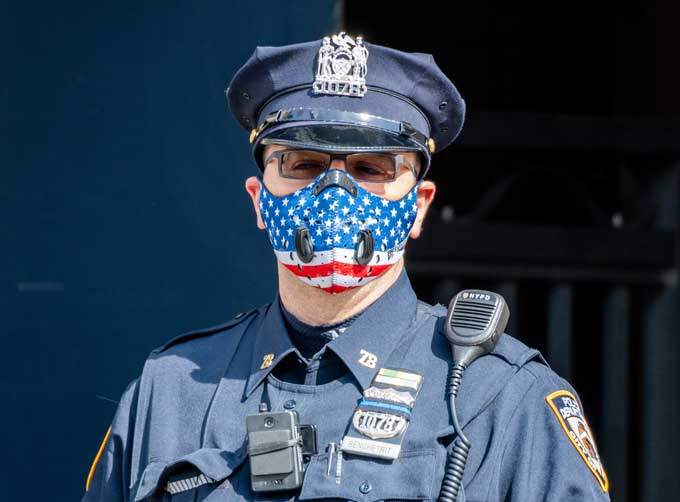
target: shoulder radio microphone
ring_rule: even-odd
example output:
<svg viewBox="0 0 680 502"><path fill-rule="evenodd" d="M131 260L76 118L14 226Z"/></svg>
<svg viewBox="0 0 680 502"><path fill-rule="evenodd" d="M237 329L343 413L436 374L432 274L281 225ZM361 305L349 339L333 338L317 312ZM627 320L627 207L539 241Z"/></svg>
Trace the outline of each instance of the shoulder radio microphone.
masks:
<svg viewBox="0 0 680 502"><path fill-rule="evenodd" d="M444 477L439 498L439 502L455 502L461 487L465 467L471 444L459 424L455 407L455 400L465 369L476 359L492 351L503 333L509 318L509 310L505 301L501 295L489 291L479 290L462 290L450 302L445 322L444 333L451 346L453 361L447 380L447 393L449 397L449 409L456 436L453 446L447 457Z"/></svg>

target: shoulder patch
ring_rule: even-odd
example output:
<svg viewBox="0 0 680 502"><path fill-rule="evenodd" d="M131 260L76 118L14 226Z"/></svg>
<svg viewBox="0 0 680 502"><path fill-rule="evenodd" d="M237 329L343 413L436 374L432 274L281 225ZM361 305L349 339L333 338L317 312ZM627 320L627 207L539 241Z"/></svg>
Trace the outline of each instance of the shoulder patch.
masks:
<svg viewBox="0 0 680 502"><path fill-rule="evenodd" d="M604 492L608 492L609 486L608 478L598 452L592 432L582 412L579 402L573 394L566 390L559 390L548 395L545 399L555 415L565 433L588 467L595 477Z"/></svg>
<svg viewBox="0 0 680 502"><path fill-rule="evenodd" d="M98 464L103 454L111 433L112 428L109 427L102 441L94 459L89 471L86 481L86 491L90 491L89 490L90 485L93 478Z"/></svg>
<svg viewBox="0 0 680 502"><path fill-rule="evenodd" d="M193 339L211 335L219 332L239 324L248 318L254 313L259 311L260 307L249 311L240 313L230 320L222 324L208 328L184 333L169 340L169 341L153 350L152 353L159 353L164 351L173 346Z"/></svg>

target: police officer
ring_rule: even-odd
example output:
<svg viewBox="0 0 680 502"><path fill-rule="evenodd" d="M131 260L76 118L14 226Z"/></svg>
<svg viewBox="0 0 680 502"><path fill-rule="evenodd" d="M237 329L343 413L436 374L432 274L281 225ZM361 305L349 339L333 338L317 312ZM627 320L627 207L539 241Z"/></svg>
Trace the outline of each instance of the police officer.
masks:
<svg viewBox="0 0 680 502"><path fill-rule="evenodd" d="M127 387L90 471L83 501L185 501L335 499L360 501L438 499L457 436L447 404L447 375L452 364L443 321L447 309L417 300L404 268L403 253L409 237L418 238L436 186L425 178L433 154L451 144L462 127L465 104L455 87L427 54L401 52L340 33L322 40L279 47L258 47L230 83L227 94L230 110L248 132L260 175L246 180L246 189L253 202L257 226L267 232L278 263L279 289L272 303L240 315L222 325L178 336L150 353L140 376ZM490 352L469 364L457 394L457 420L471 444L457 500L481 501L574 500L608 500L608 480L575 389L551 370L539 353L504 333ZM301 423L315 425L318 448L305 456L300 486L290 490L258 489L252 475L272 468L266 462L255 465L254 455L300 446L297 442L278 441L258 451L245 418L261 412L295 411Z"/></svg>

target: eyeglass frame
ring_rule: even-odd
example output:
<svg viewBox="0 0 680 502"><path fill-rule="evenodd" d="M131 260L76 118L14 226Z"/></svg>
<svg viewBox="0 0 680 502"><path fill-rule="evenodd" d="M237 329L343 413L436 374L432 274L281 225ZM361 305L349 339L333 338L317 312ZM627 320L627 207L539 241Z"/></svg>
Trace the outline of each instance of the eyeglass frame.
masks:
<svg viewBox="0 0 680 502"><path fill-rule="evenodd" d="M341 153L333 153L319 149L307 148L285 148L287 149L277 150L273 152L265 159L264 164L265 168L272 159L276 158L279 174L282 178L303 181L311 181L284 175L282 171L282 167L281 156L285 153L297 151L310 151L329 155L330 159L328 163L324 168L323 172L328 172L334 159L341 159L347 168L347 157L351 155L357 155L374 154L388 156L393 158L395 165L394 178L383 181L357 180L362 183L390 183L396 181L397 177L397 166L402 164L406 167L413 173L414 177L418 180L418 175L415 164L407 162L403 154L380 151L368 151Z"/></svg>

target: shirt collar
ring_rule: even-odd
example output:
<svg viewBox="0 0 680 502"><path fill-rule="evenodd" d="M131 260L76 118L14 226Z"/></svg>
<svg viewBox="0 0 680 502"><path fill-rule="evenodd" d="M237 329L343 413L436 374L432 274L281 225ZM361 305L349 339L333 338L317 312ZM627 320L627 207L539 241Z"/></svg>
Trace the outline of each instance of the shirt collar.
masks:
<svg viewBox="0 0 680 502"><path fill-rule="evenodd" d="M389 357L399 345L403 336L415 319L417 299L404 268L398 278L382 296L361 313L341 336L328 343L328 348L340 357L364 390L369 387L374 376L381 367L387 366ZM390 364L400 364L400 360Z"/></svg>
<svg viewBox="0 0 680 502"><path fill-rule="evenodd" d="M364 390L369 387L374 375L381 367L386 366L389 357L397 347L406 330L412 323L415 318L417 299L404 269L401 274L382 296L362 312L341 335L328 343L327 348L333 351L344 363ZM245 392L247 398L253 391L284 357L296 350L287 332L278 296L268 309L256 335L250 374Z"/></svg>
<svg viewBox="0 0 680 502"><path fill-rule="evenodd" d="M251 369L245 391L245 397L249 396L253 391L276 366L284 358L292 352L297 352L287 330L280 305L278 292L276 298L267 309L262 322L257 329L251 363Z"/></svg>

